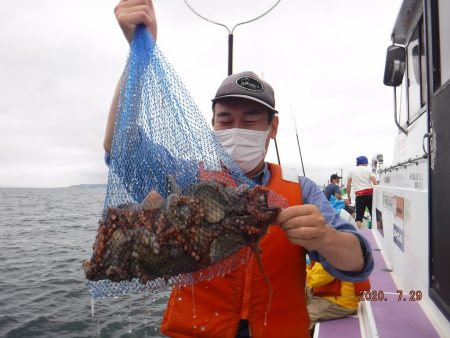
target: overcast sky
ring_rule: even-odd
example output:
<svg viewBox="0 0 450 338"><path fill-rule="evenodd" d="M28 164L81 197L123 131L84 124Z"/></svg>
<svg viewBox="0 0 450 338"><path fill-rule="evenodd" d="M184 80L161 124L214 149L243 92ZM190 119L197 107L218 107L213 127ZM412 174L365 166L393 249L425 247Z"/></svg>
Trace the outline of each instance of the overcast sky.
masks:
<svg viewBox="0 0 450 338"><path fill-rule="evenodd" d="M397 134L393 120L392 89L382 85L386 47L390 44L390 35L401 1L397 0L325 0L319 1L283 0L272 12L257 21L237 27L234 32L234 72L252 70L265 78L275 89L280 121L278 144L282 164L301 168L292 113L295 117L306 175L322 186L332 173L342 168L344 177L359 155L383 154L388 166L392 160L394 138ZM0 186L55 187L87 183L106 183L107 169L103 161L102 143L108 110L114 88L126 61L128 46L115 20L113 11L116 0L25 0L21 1L3 1L0 22ZM155 0L159 28L158 45L179 74L207 119L211 117L210 102L219 84L227 74L227 29L204 21L192 13L182 0ZM189 0L190 4L199 12L210 19L222 22L231 27L236 23L254 18L273 5L276 0ZM276 161L275 151L271 147L267 160Z"/></svg>

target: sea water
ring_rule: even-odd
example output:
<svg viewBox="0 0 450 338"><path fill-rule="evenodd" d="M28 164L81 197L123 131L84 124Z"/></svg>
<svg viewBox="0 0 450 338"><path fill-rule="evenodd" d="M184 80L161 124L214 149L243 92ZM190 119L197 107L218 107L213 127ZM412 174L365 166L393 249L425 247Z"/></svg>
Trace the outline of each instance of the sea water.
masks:
<svg viewBox="0 0 450 338"><path fill-rule="evenodd" d="M89 188L72 188L32 189L0 188L0 337L71 337L162 337L159 327L168 297L168 291L152 294L128 295L116 298L108 298L95 301L93 315L91 309L91 300L82 266L82 261L91 257L92 249L105 196L105 187Z"/></svg>

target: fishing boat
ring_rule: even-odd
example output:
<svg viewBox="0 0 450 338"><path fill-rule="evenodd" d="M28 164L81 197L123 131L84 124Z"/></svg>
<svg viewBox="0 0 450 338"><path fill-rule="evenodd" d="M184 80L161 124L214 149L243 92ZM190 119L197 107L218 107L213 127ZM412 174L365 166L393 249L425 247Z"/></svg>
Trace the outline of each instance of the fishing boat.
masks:
<svg viewBox="0 0 450 338"><path fill-rule="evenodd" d="M406 337L410 338L439 337L450 337L450 211L450 152L448 148L450 141L450 0L403 0L391 36L392 43L387 49L384 84L393 88L393 119L398 128L398 134L395 139L393 165L384 166L382 154L375 154L371 162L380 184L374 187L372 229L360 230L372 244L375 263L375 269L371 276L371 290L363 293L357 315L351 317L319 323L313 337Z"/></svg>

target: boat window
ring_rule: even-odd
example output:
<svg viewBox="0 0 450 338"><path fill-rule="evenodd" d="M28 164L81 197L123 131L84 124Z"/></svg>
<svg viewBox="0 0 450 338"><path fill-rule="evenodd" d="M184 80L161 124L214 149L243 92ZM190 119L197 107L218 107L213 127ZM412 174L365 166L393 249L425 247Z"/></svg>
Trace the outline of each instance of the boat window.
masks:
<svg viewBox="0 0 450 338"><path fill-rule="evenodd" d="M427 101L427 70L425 44L426 39L425 38L425 30L423 26L423 19L421 19L419 23L420 38L419 41L420 63L421 74L420 78L421 84L421 105L422 107L426 105Z"/></svg>
<svg viewBox="0 0 450 338"><path fill-rule="evenodd" d="M444 84L450 79L450 22L449 18L450 12L450 1L446 0L439 0L438 4L439 12L439 23L440 45L440 51L441 73L441 83Z"/></svg>
<svg viewBox="0 0 450 338"><path fill-rule="evenodd" d="M421 106L421 90L420 85L421 81L420 60L419 33L418 28L420 26L417 26L413 33L409 42L407 46L407 67L408 101L408 110L409 116L408 120L411 121L419 114Z"/></svg>

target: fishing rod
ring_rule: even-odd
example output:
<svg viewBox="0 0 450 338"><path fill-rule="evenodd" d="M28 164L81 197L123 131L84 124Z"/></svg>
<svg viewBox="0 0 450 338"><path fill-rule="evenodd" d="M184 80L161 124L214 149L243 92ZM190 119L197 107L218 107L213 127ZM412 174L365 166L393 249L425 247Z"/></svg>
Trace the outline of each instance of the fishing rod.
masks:
<svg viewBox="0 0 450 338"><path fill-rule="evenodd" d="M296 120L295 117L295 116L292 111L292 105L290 108L291 113L291 117L292 117L294 121L294 125L297 142L298 148L299 153L302 167L303 175L303 176L307 176L305 174L305 170L303 162L301 150L298 133Z"/></svg>

